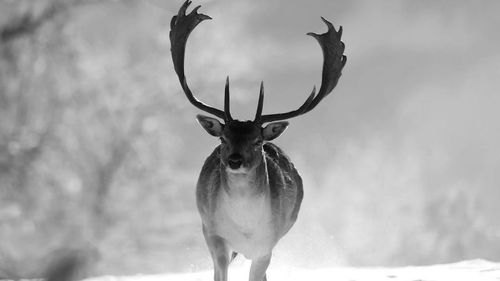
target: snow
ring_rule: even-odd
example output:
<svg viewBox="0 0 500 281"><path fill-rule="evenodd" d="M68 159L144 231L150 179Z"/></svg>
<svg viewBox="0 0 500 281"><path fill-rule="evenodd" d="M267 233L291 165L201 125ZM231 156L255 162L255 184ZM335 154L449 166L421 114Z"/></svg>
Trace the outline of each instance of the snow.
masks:
<svg viewBox="0 0 500 281"><path fill-rule="evenodd" d="M318 281L326 280L339 281L453 281L500 281L500 263L495 263L484 260L470 260L456 263L426 266L415 266L390 268L382 267L365 268L345 267L311 269L297 268L285 268L283 265L278 268L269 268L268 273L268 280L275 281L313 280ZM173 274L151 275L143 275L116 277L117 276L107 276L88 279L85 281L204 281L213 280L213 271L204 271L200 272ZM238 265L232 265L229 270L229 281L241 281L248 280L249 263L248 262Z"/></svg>

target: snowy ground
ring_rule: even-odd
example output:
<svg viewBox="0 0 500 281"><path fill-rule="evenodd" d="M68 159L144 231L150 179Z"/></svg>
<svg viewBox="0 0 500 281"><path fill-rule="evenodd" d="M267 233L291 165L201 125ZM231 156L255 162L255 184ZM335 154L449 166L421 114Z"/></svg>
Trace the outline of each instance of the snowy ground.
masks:
<svg viewBox="0 0 500 281"><path fill-rule="evenodd" d="M483 260L471 260L450 264L413 267L387 268L353 268L345 267L318 269L280 268L270 268L268 271L268 280L273 281L278 281L285 280L289 281L300 280L309 280L320 281L324 280L341 281L378 281L382 280L387 281L466 281L500 281L500 263L495 263ZM203 281L213 280L211 271L202 272L177 274L126 276L122 277L108 276L88 279L85 281ZM243 281L248 280L248 275L249 263L230 267L229 278L230 281Z"/></svg>

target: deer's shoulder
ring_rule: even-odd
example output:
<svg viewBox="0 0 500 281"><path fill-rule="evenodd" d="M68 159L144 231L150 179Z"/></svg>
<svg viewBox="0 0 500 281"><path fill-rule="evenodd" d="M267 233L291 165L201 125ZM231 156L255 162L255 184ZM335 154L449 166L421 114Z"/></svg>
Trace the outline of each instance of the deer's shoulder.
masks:
<svg viewBox="0 0 500 281"><path fill-rule="evenodd" d="M281 237L291 228L297 217L303 197L303 186L301 177L288 156L276 145L268 142L269 143L264 144L264 151L266 156L266 160L268 164L269 182L272 203L275 209L280 209L279 213L281 213L288 219L283 222Z"/></svg>
<svg viewBox="0 0 500 281"><path fill-rule="evenodd" d="M285 154L283 150L276 145L270 142L264 144L263 148L264 148L265 155L268 166L269 173L273 173L282 174L285 185L289 185L296 182L302 186L302 182L299 174L289 157Z"/></svg>
<svg viewBox="0 0 500 281"><path fill-rule="evenodd" d="M213 151L206 159L204 163L197 183L196 194L199 212L204 212L208 210L209 205L211 201L211 195L217 193L220 186L220 168L219 170L220 162L220 144Z"/></svg>

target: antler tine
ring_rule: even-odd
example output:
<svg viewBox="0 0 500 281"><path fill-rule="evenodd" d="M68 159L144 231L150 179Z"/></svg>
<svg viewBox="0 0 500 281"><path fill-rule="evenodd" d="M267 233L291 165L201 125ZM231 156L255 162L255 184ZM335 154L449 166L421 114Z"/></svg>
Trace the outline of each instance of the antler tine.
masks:
<svg viewBox="0 0 500 281"><path fill-rule="evenodd" d="M342 27L339 27L339 31L335 31L334 25L324 18L322 16L321 18L328 28L327 32L322 34L308 33L306 34L315 38L321 46L323 54L323 59L322 82L318 94L315 96L315 86L313 89L312 93L300 108L296 110L284 113L265 115L261 116L261 122L263 123L292 118L306 113L315 108L317 104L333 90L337 83L341 75L341 72L347 61L347 57L343 55L345 47L344 43L341 41Z"/></svg>
<svg viewBox="0 0 500 281"><path fill-rule="evenodd" d="M201 6L195 7L190 13L186 15L186 11L191 2L190 0L186 0L179 10L178 14L172 18L170 25L171 30L169 35L171 43L171 50L172 60L182 88L186 96L191 103L198 108L204 111L214 115L222 119L226 120L226 116L225 112L210 106L198 100L193 94L187 85L184 68L184 64L186 44L188 38L190 34L198 24L204 20L211 19L208 15L198 13L197 11Z"/></svg>
<svg viewBox="0 0 500 281"><path fill-rule="evenodd" d="M230 113L230 101L229 82L229 77L228 75L226 79L225 90L224 107L225 121L227 122L233 120Z"/></svg>
<svg viewBox="0 0 500 281"><path fill-rule="evenodd" d="M260 123L260 121L262 113L264 96L264 87L263 80L261 83L259 97L257 109L254 121L256 123Z"/></svg>

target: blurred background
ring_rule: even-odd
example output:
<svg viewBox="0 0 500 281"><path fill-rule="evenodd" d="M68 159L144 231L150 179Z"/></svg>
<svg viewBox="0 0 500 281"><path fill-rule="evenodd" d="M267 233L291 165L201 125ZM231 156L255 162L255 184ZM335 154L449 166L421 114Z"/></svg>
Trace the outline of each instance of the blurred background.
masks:
<svg viewBox="0 0 500 281"><path fill-rule="evenodd" d="M326 31L320 15L343 27L348 61L336 90L312 112L292 120L287 132L274 142L287 151L304 179L305 197L297 225L278 245L271 266L298 266L302 267L423 265L478 258L500 261L500 94L500 38L498 34L500 1L331 1L286 1L214 0L194 2L192 6L202 4L201 12L214 17L198 26L189 39L186 56L187 81L198 98L221 109L225 76L230 75L233 117L249 120L254 115L260 81L264 80L266 91L264 114L294 109L306 99L314 84L320 85L322 55L318 43L304 33ZM128 1L68 0L0 0L0 276L32 276L53 254L62 248L85 249L93 253L91 275L198 271L211 268L211 261L203 239L193 192L201 166L218 142L197 125L194 116L200 112L188 103L172 68L168 35L169 23L183 1L157 0Z"/></svg>

